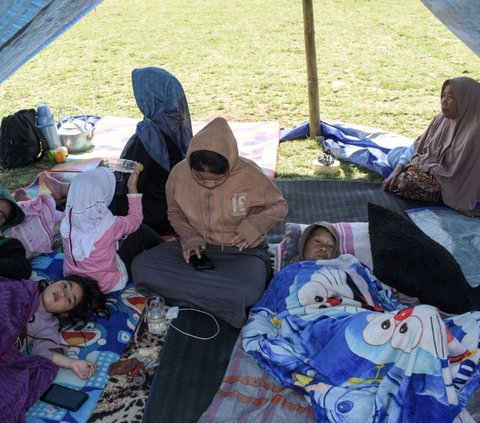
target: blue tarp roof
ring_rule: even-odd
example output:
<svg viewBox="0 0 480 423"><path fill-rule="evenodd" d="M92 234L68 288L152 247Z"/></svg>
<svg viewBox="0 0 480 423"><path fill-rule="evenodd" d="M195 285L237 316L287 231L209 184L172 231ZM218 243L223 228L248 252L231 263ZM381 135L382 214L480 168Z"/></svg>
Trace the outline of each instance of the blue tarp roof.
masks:
<svg viewBox="0 0 480 423"><path fill-rule="evenodd" d="M0 83L58 37L99 4L103 0L0 0Z"/></svg>
<svg viewBox="0 0 480 423"><path fill-rule="evenodd" d="M103 0L0 0L0 83L4 80L99 4ZM480 57L480 0L421 0L428 9L461 40Z"/></svg>
<svg viewBox="0 0 480 423"><path fill-rule="evenodd" d="M421 0L424 5L454 34L475 53L480 56L480 0Z"/></svg>

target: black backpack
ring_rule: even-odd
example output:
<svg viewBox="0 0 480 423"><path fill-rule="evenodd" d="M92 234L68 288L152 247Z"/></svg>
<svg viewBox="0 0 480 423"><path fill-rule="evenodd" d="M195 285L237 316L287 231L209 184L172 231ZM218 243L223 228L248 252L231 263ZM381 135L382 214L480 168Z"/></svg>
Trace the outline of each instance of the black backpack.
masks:
<svg viewBox="0 0 480 423"><path fill-rule="evenodd" d="M0 168L12 168L25 166L35 161L40 160L45 156L48 150L48 143L46 139L39 129L35 125L36 109L26 109L18 111L14 114L3 117L0 129Z"/></svg>

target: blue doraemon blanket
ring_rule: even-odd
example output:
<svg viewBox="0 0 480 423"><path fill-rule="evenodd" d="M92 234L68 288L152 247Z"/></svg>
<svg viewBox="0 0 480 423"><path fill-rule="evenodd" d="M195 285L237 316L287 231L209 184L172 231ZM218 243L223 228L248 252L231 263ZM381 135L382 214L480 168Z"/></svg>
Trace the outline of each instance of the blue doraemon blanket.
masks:
<svg viewBox="0 0 480 423"><path fill-rule="evenodd" d="M460 422L473 421L464 408L469 397L480 384L479 366L480 312L472 312L443 319L436 308L424 304L407 308L396 301L390 288L378 281L367 267L350 255L343 255L336 259L325 261L305 261L290 265L277 274L260 300L252 309L250 318L243 331L243 347L282 384L309 396L317 420L321 422Z"/></svg>

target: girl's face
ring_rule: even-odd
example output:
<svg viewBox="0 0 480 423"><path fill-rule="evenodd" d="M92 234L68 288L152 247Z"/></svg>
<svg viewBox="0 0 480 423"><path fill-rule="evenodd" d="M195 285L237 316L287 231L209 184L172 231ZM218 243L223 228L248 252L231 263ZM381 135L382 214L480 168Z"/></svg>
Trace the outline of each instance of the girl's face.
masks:
<svg viewBox="0 0 480 423"><path fill-rule="evenodd" d="M198 184L208 189L212 189L217 187L221 185L226 181L227 177L227 173L223 174L217 174L206 171L198 171L192 169L191 171L193 177Z"/></svg>
<svg viewBox="0 0 480 423"><path fill-rule="evenodd" d="M41 300L46 311L55 314L67 314L83 299L83 291L80 285L76 282L65 280L59 280L47 286L47 288L40 294Z"/></svg>
<svg viewBox="0 0 480 423"><path fill-rule="evenodd" d="M452 88L449 84L446 85L441 97L441 108L443 115L447 118L451 119L455 119L458 113L457 108L457 101L454 93Z"/></svg>

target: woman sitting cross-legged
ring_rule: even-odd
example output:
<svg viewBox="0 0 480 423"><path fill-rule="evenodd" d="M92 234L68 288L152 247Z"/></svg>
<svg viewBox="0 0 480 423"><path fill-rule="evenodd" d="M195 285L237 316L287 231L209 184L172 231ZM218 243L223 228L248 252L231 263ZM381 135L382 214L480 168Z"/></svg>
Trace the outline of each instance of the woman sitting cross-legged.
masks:
<svg viewBox="0 0 480 423"><path fill-rule="evenodd" d="M169 220L179 237L179 241L165 242L137 256L132 264L133 279L137 289L147 295L154 293L161 295L171 304L195 306L212 313L236 327L241 327L247 318L246 309L255 303L261 295L270 276L271 268L265 234L286 217L287 203L280 192L255 163L239 156L236 139L225 119L217 117L192 138L186 158L172 169L166 187ZM205 253L213 262L214 269L198 271L191 266L193 255L199 258Z"/></svg>

